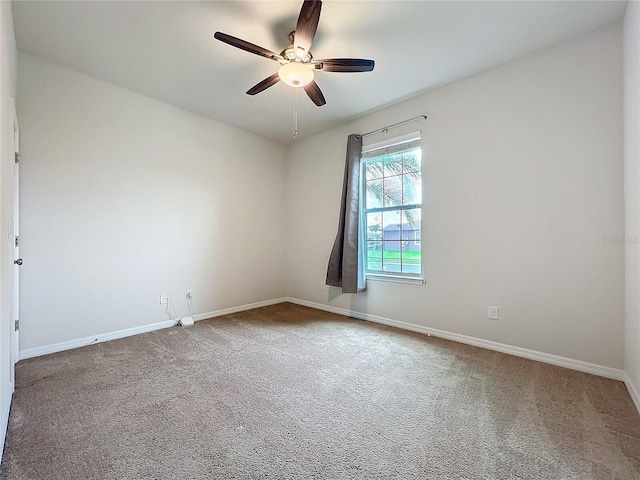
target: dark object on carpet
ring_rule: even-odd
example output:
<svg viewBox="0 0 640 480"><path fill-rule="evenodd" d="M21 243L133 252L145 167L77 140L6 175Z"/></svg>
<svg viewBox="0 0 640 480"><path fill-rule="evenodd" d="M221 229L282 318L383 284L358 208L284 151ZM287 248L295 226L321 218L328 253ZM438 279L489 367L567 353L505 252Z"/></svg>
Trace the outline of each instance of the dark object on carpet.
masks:
<svg viewBox="0 0 640 480"><path fill-rule="evenodd" d="M163 330L19 362L16 368L17 382L0 476L5 479L440 479L640 479L640 418L623 383L529 360L285 303L196 323L194 327Z"/></svg>

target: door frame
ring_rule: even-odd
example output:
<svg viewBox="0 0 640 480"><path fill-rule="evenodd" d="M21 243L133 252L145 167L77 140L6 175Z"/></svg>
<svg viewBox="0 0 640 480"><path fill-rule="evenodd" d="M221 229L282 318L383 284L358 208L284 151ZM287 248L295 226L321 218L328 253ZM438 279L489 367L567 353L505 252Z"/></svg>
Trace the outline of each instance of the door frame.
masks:
<svg viewBox="0 0 640 480"><path fill-rule="evenodd" d="M20 150L19 133L19 128L16 107L14 98L10 97L11 108L13 123L13 142L14 160L13 183L13 215L11 226L10 239L13 243L12 248L13 284L12 297L11 320L10 329L11 333L10 364L10 380L13 388L15 384L15 365L19 360L19 319L20 309L19 294L20 276L19 265L15 264L13 260L20 258L19 253L19 154Z"/></svg>

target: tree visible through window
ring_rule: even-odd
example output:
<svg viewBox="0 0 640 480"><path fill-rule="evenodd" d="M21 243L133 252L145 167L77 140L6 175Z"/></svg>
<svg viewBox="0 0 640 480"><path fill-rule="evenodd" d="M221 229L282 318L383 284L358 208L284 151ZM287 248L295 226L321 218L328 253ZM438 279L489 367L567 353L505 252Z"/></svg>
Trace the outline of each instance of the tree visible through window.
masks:
<svg viewBox="0 0 640 480"><path fill-rule="evenodd" d="M419 140L413 140L379 148L363 153L363 180L364 199L362 211L365 236L365 247L364 258L365 272L371 274L385 274L417 277L421 277L421 208L422 204L421 173L421 151Z"/></svg>

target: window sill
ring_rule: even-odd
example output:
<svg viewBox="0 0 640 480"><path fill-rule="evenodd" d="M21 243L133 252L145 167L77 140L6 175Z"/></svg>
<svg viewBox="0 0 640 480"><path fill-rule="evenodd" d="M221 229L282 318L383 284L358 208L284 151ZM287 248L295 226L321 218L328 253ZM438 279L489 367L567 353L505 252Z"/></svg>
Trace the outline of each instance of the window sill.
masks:
<svg viewBox="0 0 640 480"><path fill-rule="evenodd" d="M397 283L401 283L419 285L424 285L426 282L423 277L408 277L402 276L386 275L366 274L365 278L367 280L384 282Z"/></svg>

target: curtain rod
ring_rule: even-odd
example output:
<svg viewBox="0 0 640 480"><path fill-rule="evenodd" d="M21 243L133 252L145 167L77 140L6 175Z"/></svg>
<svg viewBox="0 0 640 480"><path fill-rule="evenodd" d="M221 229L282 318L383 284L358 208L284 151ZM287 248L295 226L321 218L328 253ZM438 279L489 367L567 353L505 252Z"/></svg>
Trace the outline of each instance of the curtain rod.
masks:
<svg viewBox="0 0 640 480"><path fill-rule="evenodd" d="M389 129L390 129L409 123L420 120L426 120L428 116L424 115L420 115L410 119L404 120L388 126L380 128L375 130L358 136L359 138L363 138L367 136L382 132L387 133Z"/></svg>

